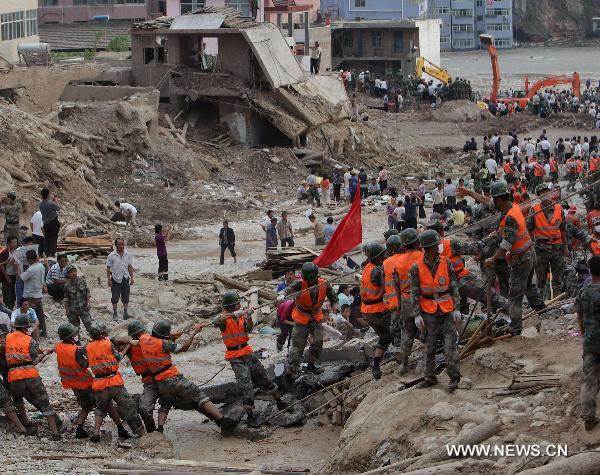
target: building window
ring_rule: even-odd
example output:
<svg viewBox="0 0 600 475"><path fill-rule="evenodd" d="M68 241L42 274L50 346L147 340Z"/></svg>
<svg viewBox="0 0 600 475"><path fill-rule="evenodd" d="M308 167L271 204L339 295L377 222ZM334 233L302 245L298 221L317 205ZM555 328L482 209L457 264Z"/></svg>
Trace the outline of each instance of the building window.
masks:
<svg viewBox="0 0 600 475"><path fill-rule="evenodd" d="M58 0L43 0L43 6L58 6Z"/></svg>
<svg viewBox="0 0 600 475"><path fill-rule="evenodd" d="M0 15L0 39L4 41L25 37L25 30L24 11L19 12L6 13Z"/></svg>
<svg viewBox="0 0 600 475"><path fill-rule="evenodd" d="M487 17L500 16L510 16L510 9L496 8L486 9L486 15Z"/></svg>
<svg viewBox="0 0 600 475"><path fill-rule="evenodd" d="M381 32L373 32L372 35L372 46L377 47L382 46L382 36Z"/></svg>
<svg viewBox="0 0 600 475"><path fill-rule="evenodd" d="M443 44L450 44L451 41L450 36L440 36L440 43Z"/></svg>
<svg viewBox="0 0 600 475"><path fill-rule="evenodd" d="M180 14L188 13L205 7L205 0L180 0Z"/></svg>
<svg viewBox="0 0 600 475"><path fill-rule="evenodd" d="M403 32L395 32L394 37L394 52L398 53L403 52L404 48L404 37Z"/></svg>
<svg viewBox="0 0 600 475"><path fill-rule="evenodd" d="M343 41L344 47L352 48L353 46L353 32L349 31L351 32L345 32L343 36Z"/></svg>
<svg viewBox="0 0 600 475"><path fill-rule="evenodd" d="M365 8L366 6L366 0L354 0L354 7L357 8Z"/></svg>
<svg viewBox="0 0 600 475"><path fill-rule="evenodd" d="M449 14L450 12L450 7L436 7L432 9L433 14L439 14L437 15L445 14Z"/></svg>
<svg viewBox="0 0 600 475"><path fill-rule="evenodd" d="M452 15L455 17L461 17L463 18L468 17L472 17L473 15L473 10L471 9L456 9L452 11Z"/></svg>
<svg viewBox="0 0 600 475"><path fill-rule="evenodd" d="M483 7L484 2L482 1L484 0L476 0L476 6L479 7Z"/></svg>
<svg viewBox="0 0 600 475"><path fill-rule="evenodd" d="M471 24L457 24L453 25L452 30L455 33L461 33L466 32L470 33L473 32L473 25Z"/></svg>
<svg viewBox="0 0 600 475"><path fill-rule="evenodd" d="M511 29L511 24L509 23L503 23L499 24L487 24L487 30L490 31L510 31Z"/></svg>
<svg viewBox="0 0 600 475"><path fill-rule="evenodd" d="M450 29L451 27L451 22L447 21L448 22L444 21L446 22L442 22L441 28L444 29Z"/></svg>
<svg viewBox="0 0 600 475"><path fill-rule="evenodd" d="M225 5L236 9L241 12L243 17L250 17L251 15L250 8L250 4L249 0L225 0Z"/></svg>
<svg viewBox="0 0 600 475"><path fill-rule="evenodd" d="M498 39L494 39L494 45L500 47L507 47L512 46L512 39L500 38Z"/></svg>
<svg viewBox="0 0 600 475"><path fill-rule="evenodd" d="M131 4L145 4L145 0L74 0L73 5L110 5Z"/></svg>
<svg viewBox="0 0 600 475"><path fill-rule="evenodd" d="M454 48L466 48L473 47L475 42L471 39L459 39L453 41L452 44Z"/></svg>
<svg viewBox="0 0 600 475"><path fill-rule="evenodd" d="M27 10L26 13L26 36L34 36L38 34L37 10Z"/></svg>
<svg viewBox="0 0 600 475"><path fill-rule="evenodd" d="M476 18L478 22L483 21L484 17L481 15L478 15Z"/></svg>

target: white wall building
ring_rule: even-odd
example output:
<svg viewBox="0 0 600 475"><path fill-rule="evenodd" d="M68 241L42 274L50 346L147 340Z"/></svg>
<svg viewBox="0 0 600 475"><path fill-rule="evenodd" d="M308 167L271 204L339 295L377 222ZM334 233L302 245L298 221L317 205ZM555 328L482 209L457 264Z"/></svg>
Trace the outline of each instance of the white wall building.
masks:
<svg viewBox="0 0 600 475"><path fill-rule="evenodd" d="M38 5L38 0L0 0L0 56L12 63L18 62L17 45L20 43L35 43L39 42L38 33L37 11Z"/></svg>

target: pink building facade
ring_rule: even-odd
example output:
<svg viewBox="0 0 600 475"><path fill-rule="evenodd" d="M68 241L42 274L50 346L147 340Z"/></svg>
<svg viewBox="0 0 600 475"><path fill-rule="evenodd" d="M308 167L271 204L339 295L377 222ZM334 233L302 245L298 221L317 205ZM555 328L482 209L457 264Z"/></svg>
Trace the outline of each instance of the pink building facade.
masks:
<svg viewBox="0 0 600 475"><path fill-rule="evenodd" d="M163 15L166 11L166 0L106 0L101 4L96 0L39 0L38 17L39 24L58 23L83 23L91 21L98 16L108 16L111 21L145 21Z"/></svg>

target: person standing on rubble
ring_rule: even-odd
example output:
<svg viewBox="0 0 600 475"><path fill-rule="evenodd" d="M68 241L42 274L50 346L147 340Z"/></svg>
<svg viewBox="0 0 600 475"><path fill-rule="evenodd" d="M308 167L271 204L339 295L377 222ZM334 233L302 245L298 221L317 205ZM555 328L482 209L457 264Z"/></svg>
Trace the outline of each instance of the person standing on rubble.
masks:
<svg viewBox="0 0 600 475"><path fill-rule="evenodd" d="M599 390L600 358L600 256L596 255L589 259L588 264L591 276L591 281L589 285L585 286L579 291L575 303L578 325L580 333L583 337L583 378L580 397L581 405L581 416L584 421L585 430L590 431L600 422L596 416L596 398Z"/></svg>
<svg viewBox="0 0 600 475"><path fill-rule="evenodd" d="M125 218L126 224L127 225L131 224L135 228L137 224L136 220L138 212L137 208L131 204L126 202L115 201L114 205L118 208Z"/></svg>
<svg viewBox="0 0 600 475"><path fill-rule="evenodd" d="M394 341L397 342L401 336L402 328L402 323L400 313L400 309L399 298L397 290L398 286L398 278L395 269L397 261L403 257L403 248L402 241L399 235L392 235L387 238L386 243L386 257L383 263L383 267L385 291L383 300L391 314L390 318L391 322L391 331Z"/></svg>
<svg viewBox="0 0 600 475"><path fill-rule="evenodd" d="M209 418L223 431L230 429L236 425L235 421L223 415L206 394L195 384L183 376L172 361L171 355L188 351L195 337L202 329L202 325L194 325L187 338L181 344L174 341L177 337L171 333L171 323L164 320L159 320L153 324L152 335L142 334L139 339L142 356L145 360L151 374L157 383L161 405L166 409L159 413L157 431L163 432L168 413L171 407L182 410L195 410Z"/></svg>
<svg viewBox="0 0 600 475"><path fill-rule="evenodd" d="M320 70L320 65L321 61L322 51L318 41L315 41L314 47L309 47L310 51L311 49L310 56L310 70L311 74L318 75Z"/></svg>
<svg viewBox="0 0 600 475"><path fill-rule="evenodd" d="M282 400L276 384L271 380L262 364L254 355L254 351L248 343L249 337L254 325L252 318L253 308L241 311L240 298L238 292L233 290L224 293L222 299L223 314L213 319L213 323L220 331L226 349L225 358L230 364L243 393L242 401L247 417L247 425L252 428L260 426L254 413L254 398L255 386L264 390L273 397L279 410L283 410L288 407Z"/></svg>
<svg viewBox="0 0 600 475"><path fill-rule="evenodd" d="M58 217L58 213L61 209L60 200L55 195L50 200L50 193L48 188L43 188L41 191L41 195L42 199L39 203L39 209L42 214L43 228L45 243L45 253L47 258L55 255L56 251L58 236L60 228L60 223Z"/></svg>
<svg viewBox="0 0 600 475"><path fill-rule="evenodd" d="M301 272L302 280L295 282L285 290L285 296L295 296L295 307L291 315L295 323L292 332L291 348L288 354L286 369L286 376L289 381L296 372L301 361L308 338L312 335L312 339L308 352L308 372L318 374L324 371L314 365L321 355L323 344L323 328L321 323L323 319L322 306L327 298L333 306L338 302L338 298L330 284L319 276L319 268L312 262L303 264Z"/></svg>
<svg viewBox="0 0 600 475"><path fill-rule="evenodd" d="M82 322L88 334L90 334L92 319L89 312L91 295L89 288L84 278L77 275L77 268L71 264L65 267L65 274L67 279L64 286L64 302L65 312L69 322L71 324L79 330L80 325Z"/></svg>
<svg viewBox="0 0 600 475"><path fill-rule="evenodd" d="M235 234L232 228L230 228L227 220L223 220L223 226L220 230L219 235L219 245L221 250L220 255L220 265L224 265L224 254L226 249L229 249L231 255L235 264L237 260L235 249Z"/></svg>
<svg viewBox="0 0 600 475"><path fill-rule="evenodd" d="M375 379L380 379L382 375L380 367L381 360L386 350L393 341L393 336L391 330L391 313L385 301L386 291L383 263L386 256L386 246L377 242L369 242L366 247L367 263L363 270L361 285L361 314L377 334L379 338L375 350L372 367L372 374Z"/></svg>
<svg viewBox="0 0 600 475"><path fill-rule="evenodd" d="M410 268L410 287L415 325L422 331L426 331L426 355L424 380L419 387L431 387L438 383L435 373L435 356L439 340L443 340L445 361L450 382L447 391L452 392L456 390L461 377L457 347L457 337L456 326L461 319L461 314L459 310L460 300L456 276L451 263L447 258L440 255L439 246L441 239L438 233L432 230L426 230L419 237L420 246L424 251L423 256Z"/></svg>
<svg viewBox="0 0 600 475"><path fill-rule="evenodd" d="M19 236L19 223L22 212L22 204L16 200L17 197L15 192L11 191L6 194L6 196L0 199L0 212L4 213L5 218L4 233L4 237L5 239L10 236Z"/></svg>
<svg viewBox="0 0 600 475"><path fill-rule="evenodd" d="M281 219L277 224L277 233L278 233L282 248L294 246L294 237L292 225L288 219L288 215L287 211L283 211Z"/></svg>
<svg viewBox="0 0 600 475"><path fill-rule="evenodd" d="M157 224L155 227L155 244L157 252L158 263L158 267L157 276L159 281L168 281L168 256L167 252L166 243L171 238L170 234L171 230L169 228L164 234L162 224Z"/></svg>
<svg viewBox="0 0 600 475"><path fill-rule="evenodd" d="M134 272L131 256L125 248L125 241L121 237L114 240L115 248L108 256L106 266L108 285L111 289L111 301L113 309L113 321L118 321L117 310L118 303L120 299L123 306L123 320L129 319L128 308L130 293L130 286L134 285Z"/></svg>
<svg viewBox="0 0 600 475"><path fill-rule="evenodd" d="M543 296L546 287L547 275L551 270L552 280L551 284L555 290L554 295L558 295L561 279L569 256L569 252L564 213L562 206L558 203L554 204L547 184L539 184L536 189L536 194L540 199L540 203L534 205L527 219L527 230L533 234L535 244L536 260L535 268L537 285Z"/></svg>

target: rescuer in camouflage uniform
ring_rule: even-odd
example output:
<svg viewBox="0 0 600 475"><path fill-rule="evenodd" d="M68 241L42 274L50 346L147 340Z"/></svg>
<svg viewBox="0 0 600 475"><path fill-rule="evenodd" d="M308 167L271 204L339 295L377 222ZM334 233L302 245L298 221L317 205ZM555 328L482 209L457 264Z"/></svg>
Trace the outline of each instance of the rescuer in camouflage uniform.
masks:
<svg viewBox="0 0 600 475"><path fill-rule="evenodd" d="M451 392L458 388L458 384L460 380L460 370L457 349L457 334L455 325L461 318L459 309L460 301L456 276L449 260L439 254L440 235L431 229L422 233L419 238L420 245L424 250L423 262L427 266L432 276L436 275L442 259L446 259L449 283L443 282L441 278L435 284L440 285L447 285L447 291L443 294L450 294L454 310L443 314L439 306L435 313L427 313L422 309L421 300L422 290L420 280L420 271L417 263L413 264L409 274L413 314L416 326L427 331L426 342L426 365L424 380L420 387L429 387L438 383L435 373L435 355L439 340L443 340L447 372L451 380L447 389ZM432 300L436 301L444 297L435 294Z"/></svg>
<svg viewBox="0 0 600 475"><path fill-rule="evenodd" d="M565 224L565 218L561 207L561 218L559 229L561 236L561 242L557 244L552 244L550 239L536 236L534 240L535 244L536 260L535 268L536 274L537 284L541 294L543 295L545 290L548 272L552 270L553 281L552 283L556 293L569 255ZM539 184L536 189L536 193L540 199L541 211L544 215L550 224L555 211L549 188L546 184ZM530 214L527 218L527 228L529 232L534 233L536 229L535 213L534 207L532 207Z"/></svg>
<svg viewBox="0 0 600 475"><path fill-rule="evenodd" d="M82 322L89 335L92 321L89 311L90 300L91 296L89 288L84 278L77 275L77 269L73 266L67 265L65 271L67 279L64 285L64 300L65 310L69 323L78 328Z"/></svg>
<svg viewBox="0 0 600 475"><path fill-rule="evenodd" d="M580 397L581 403L581 416L584 421L585 429L589 431L599 422L596 416L596 397L599 389L600 359L600 256L594 256L588 262L592 279L591 284L582 288L579 293L575 302L580 332L584 337L583 348L583 378Z"/></svg>
<svg viewBox="0 0 600 475"><path fill-rule="evenodd" d="M5 217L4 234L5 241L9 236L13 236L19 238L19 223L22 212L22 204L16 201L16 193L11 191L7 193L5 197L0 200L0 212L4 213Z"/></svg>

